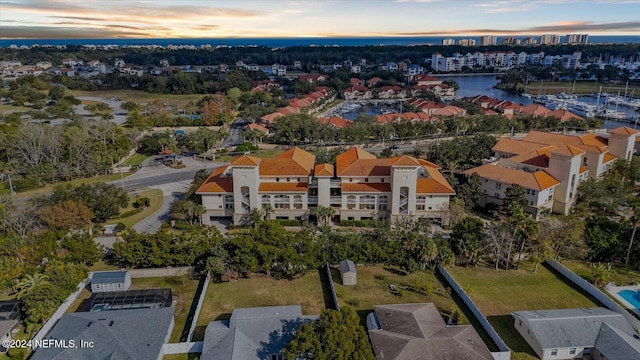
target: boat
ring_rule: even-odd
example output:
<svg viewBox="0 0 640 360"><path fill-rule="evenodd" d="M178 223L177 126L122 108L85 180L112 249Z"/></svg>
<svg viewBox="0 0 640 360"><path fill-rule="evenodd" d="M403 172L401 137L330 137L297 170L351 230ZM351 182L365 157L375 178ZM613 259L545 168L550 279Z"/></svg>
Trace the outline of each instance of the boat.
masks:
<svg viewBox="0 0 640 360"><path fill-rule="evenodd" d="M596 116L598 108L596 106L587 104L588 103L580 102L577 101L572 103L568 106L568 110L580 116L584 117L588 117L592 118Z"/></svg>
<svg viewBox="0 0 640 360"><path fill-rule="evenodd" d="M596 117L605 119L616 120L625 120L627 116L624 112L618 111L612 109L602 108L596 112Z"/></svg>

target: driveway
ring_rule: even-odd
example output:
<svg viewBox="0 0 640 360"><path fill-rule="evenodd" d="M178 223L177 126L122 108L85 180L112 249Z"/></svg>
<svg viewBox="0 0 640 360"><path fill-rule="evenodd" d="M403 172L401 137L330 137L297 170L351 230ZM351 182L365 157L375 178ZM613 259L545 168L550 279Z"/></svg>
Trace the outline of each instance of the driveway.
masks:
<svg viewBox="0 0 640 360"><path fill-rule="evenodd" d="M160 189L163 193L163 204L156 212L133 226L133 228L136 232L143 233L154 233L160 230L162 223L169 220L171 206L175 201L183 198L184 194L191 184L191 180L185 180L177 182L153 186L149 187L153 189Z"/></svg>
<svg viewBox="0 0 640 360"><path fill-rule="evenodd" d="M236 119L231 125L229 129L229 138L225 140L223 145L230 146L235 146L239 145L243 143L242 131L243 127L250 123L248 120L242 119Z"/></svg>
<svg viewBox="0 0 640 360"><path fill-rule="evenodd" d="M108 104L113 111L113 117L112 121L117 124L121 124L126 122L128 112L120 107L122 100L116 100L113 98L108 99L106 98L90 96L79 96L78 99L83 100L95 101ZM91 113L85 110L82 105L76 106L75 112L80 115L91 115Z"/></svg>

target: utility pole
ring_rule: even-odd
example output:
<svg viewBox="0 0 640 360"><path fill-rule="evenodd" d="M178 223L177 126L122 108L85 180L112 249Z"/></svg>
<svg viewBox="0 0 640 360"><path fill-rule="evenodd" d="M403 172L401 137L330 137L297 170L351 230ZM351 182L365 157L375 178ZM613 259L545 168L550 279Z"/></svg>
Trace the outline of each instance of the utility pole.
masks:
<svg viewBox="0 0 640 360"><path fill-rule="evenodd" d="M121 185L123 190L125 190L124 180L123 175L121 169L121 165L119 164L118 166L120 174L121 180Z"/></svg>

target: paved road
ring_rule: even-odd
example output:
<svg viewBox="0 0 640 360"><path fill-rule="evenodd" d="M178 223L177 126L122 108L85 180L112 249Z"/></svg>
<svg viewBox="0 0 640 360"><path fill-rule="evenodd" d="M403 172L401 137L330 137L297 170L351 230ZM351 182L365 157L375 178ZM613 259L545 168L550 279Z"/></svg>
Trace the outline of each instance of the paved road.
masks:
<svg viewBox="0 0 640 360"><path fill-rule="evenodd" d="M250 123L248 120L237 118L231 125L229 131L229 138L224 141L223 145L228 146L235 146L239 145L243 143L242 130L243 127Z"/></svg>
<svg viewBox="0 0 640 360"><path fill-rule="evenodd" d="M155 186L151 186L151 188L163 190L163 203L160 209L159 209L153 214L144 219L133 226L134 230L140 233L155 233L161 228L162 223L169 220L170 209L173 202L180 199L184 196L184 192L191 186L191 179L177 182Z"/></svg>

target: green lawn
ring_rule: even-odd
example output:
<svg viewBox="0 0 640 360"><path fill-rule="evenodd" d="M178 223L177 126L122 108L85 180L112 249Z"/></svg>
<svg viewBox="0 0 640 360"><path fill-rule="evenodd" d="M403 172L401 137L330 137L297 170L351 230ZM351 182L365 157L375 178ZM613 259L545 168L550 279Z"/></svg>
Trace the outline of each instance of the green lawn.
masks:
<svg viewBox="0 0 640 360"><path fill-rule="evenodd" d="M123 174L113 174L96 176L96 177L78 179L67 181L59 182L55 184L51 184L40 187L39 188L21 192L16 192L16 197L27 197L47 194L51 192L54 186L59 185L65 185L69 184L75 186L83 184L87 184L99 182L108 182L122 179L121 176L125 178L133 173L125 173Z"/></svg>
<svg viewBox="0 0 640 360"><path fill-rule="evenodd" d="M3 114L9 112L25 112L33 110L31 109L33 108L22 106L17 106L5 104L0 104L0 114Z"/></svg>
<svg viewBox="0 0 640 360"><path fill-rule="evenodd" d="M161 190L157 189L144 189L142 190L137 190L135 194L129 194L129 200L128 207L124 209L121 209L121 213L133 210L134 209L133 204L138 198L147 197L150 199L150 203L148 207L140 212L128 217L108 220L106 224L113 224L122 223L130 228L140 221L153 214L162 206L163 200L163 194Z"/></svg>
<svg viewBox="0 0 640 360"><path fill-rule="evenodd" d="M288 305L301 305L303 314L308 315L318 315L325 308L325 304L320 277L318 271L313 271L301 277L293 280L277 280L263 274L252 274L250 278L222 283L213 283L209 284L197 325L194 341L202 340L206 326L211 320L222 320L229 319L233 310L237 308Z"/></svg>
<svg viewBox="0 0 640 360"><path fill-rule="evenodd" d="M636 269L628 268L618 265L619 266L612 266L613 272L611 281L615 282L619 286L630 285L634 285L640 281L640 270ZM586 261L574 260L563 260L562 264L580 276L589 281L591 280L591 274L590 263Z"/></svg>
<svg viewBox="0 0 640 360"><path fill-rule="evenodd" d="M429 302L434 303L441 313L448 315L455 304L435 275L430 272L418 272L406 275L401 271L391 268L379 266L358 266L357 271L357 286L346 286L342 285L339 269L332 269L332 277L340 306L349 305L354 307L363 321L369 313L373 311L374 305L412 303L422 303ZM423 287L428 284L429 294L413 290L417 287ZM401 296L395 294L390 290L389 285L395 285L401 292ZM462 323L469 324L468 320L463 315Z"/></svg>
<svg viewBox="0 0 640 360"><path fill-rule="evenodd" d="M100 97L108 99L112 97L120 98L123 101L130 101L138 103L147 103L154 100L158 100L178 106L182 107L190 101L196 102L206 95L200 94L180 95L166 94L153 94L142 91L134 90L110 90L92 91L70 90L69 92L74 96L78 97L81 96L87 96Z"/></svg>
<svg viewBox="0 0 640 360"><path fill-rule="evenodd" d="M91 291L90 291L85 288L82 291L74 303L67 309L66 313L72 313L77 311L84 301L90 298L92 294Z"/></svg>
<svg viewBox="0 0 640 360"><path fill-rule="evenodd" d="M29 339L33 336L31 334L25 333L25 329L23 325L21 323L19 326L18 324L17 332L13 334L12 339L17 340L24 340ZM0 353L0 360L14 360L10 358L9 358L6 353Z"/></svg>
<svg viewBox="0 0 640 360"><path fill-rule="evenodd" d="M530 264L526 264L519 270L495 270L490 267L453 267L448 270L461 286L469 289L468 294L473 300L512 351L512 360L536 359L535 353L513 327L513 320L511 313L515 311L532 310L558 309L601 306L575 288L574 288L557 276L544 266L539 266L536 273L532 272Z"/></svg>
<svg viewBox="0 0 640 360"><path fill-rule="evenodd" d="M135 153L135 154L128 158L123 164L123 166L135 166L139 165L143 162L148 158L150 157L149 155L139 154L140 153Z"/></svg>
<svg viewBox="0 0 640 360"><path fill-rule="evenodd" d="M186 321L192 302L197 301L194 297L198 286L199 281L190 279L184 276L182 277L139 278L132 279L131 290L142 289L165 288L171 288L176 310L174 314L175 324L170 339L171 343L179 342L186 325ZM177 283L182 281L182 284ZM179 280L174 282L173 280Z"/></svg>
<svg viewBox="0 0 640 360"><path fill-rule="evenodd" d="M564 81L550 82L547 81L543 82L530 82L527 88L527 92L531 94L553 94L563 92L567 93L588 94L597 93L602 86L602 92L609 93L619 93L624 94L625 90L625 84L607 84L592 82L576 82L574 87L574 83L571 81ZM636 93L640 90L640 86L636 86L630 85L627 91L629 92L635 89Z"/></svg>
<svg viewBox="0 0 640 360"><path fill-rule="evenodd" d="M102 260L101 260L91 265L93 266L89 267L88 271L92 272L99 271L118 270L121 268L107 263L106 263Z"/></svg>
<svg viewBox="0 0 640 360"><path fill-rule="evenodd" d="M192 353L188 354L178 354L164 355L162 359L163 360L198 360L200 357L200 353Z"/></svg>

